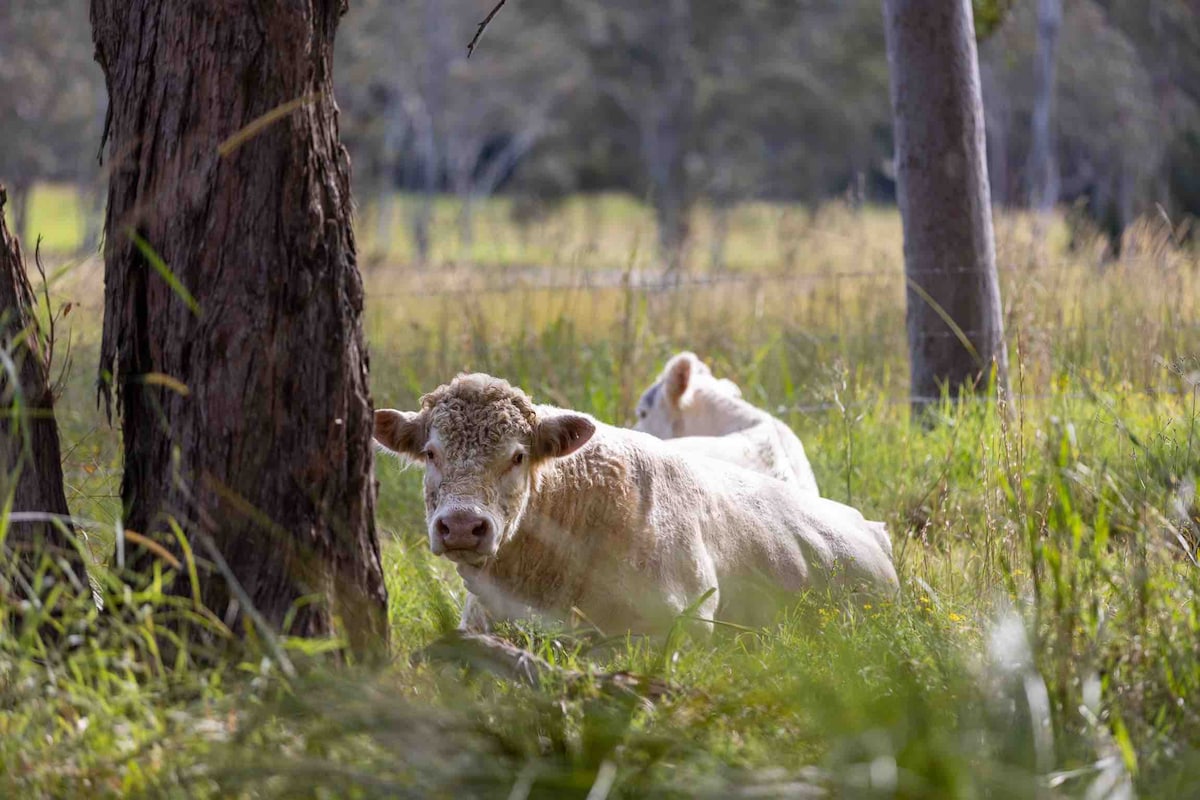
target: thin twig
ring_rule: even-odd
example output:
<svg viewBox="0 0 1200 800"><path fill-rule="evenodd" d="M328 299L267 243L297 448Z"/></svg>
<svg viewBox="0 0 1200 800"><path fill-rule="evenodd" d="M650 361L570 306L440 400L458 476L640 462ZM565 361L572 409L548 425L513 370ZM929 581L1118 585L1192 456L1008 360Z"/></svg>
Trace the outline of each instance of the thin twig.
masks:
<svg viewBox="0 0 1200 800"><path fill-rule="evenodd" d="M484 31L505 4L507 0L500 0L497 4L478 25L475 33L467 47L467 57L470 58Z"/></svg>

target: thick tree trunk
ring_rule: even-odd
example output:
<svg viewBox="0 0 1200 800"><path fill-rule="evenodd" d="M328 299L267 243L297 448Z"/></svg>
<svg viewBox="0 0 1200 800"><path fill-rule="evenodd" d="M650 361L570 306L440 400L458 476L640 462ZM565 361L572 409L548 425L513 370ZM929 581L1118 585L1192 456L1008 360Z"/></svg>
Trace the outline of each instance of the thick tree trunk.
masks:
<svg viewBox="0 0 1200 800"><path fill-rule="evenodd" d="M128 0L92 0L91 11L97 59L105 72L110 102L106 128L110 181L106 220L105 316L100 371L115 382L123 426L125 467L122 489L126 526L179 552L167 524L173 518L186 529L200 558L214 545L245 594L213 570L200 576L201 600L218 615L237 625L247 599L276 630L294 609L290 634L319 637L340 630L358 652L375 648L386 638L386 598L374 521L374 486L368 365L361 324L363 293L352 232L348 158L339 141L331 72L334 33L345 3L335 0L230 0L215 11L205 4ZM132 564L143 569L154 556L139 550ZM191 591L184 580L173 590Z"/></svg>
<svg viewBox="0 0 1200 800"><path fill-rule="evenodd" d="M1052 122L1056 75L1057 46L1062 19L1062 0L1039 0L1037 28L1037 54L1035 64L1035 84L1034 105L1032 117L1029 186L1029 204L1032 209L1039 212L1049 211L1056 205L1059 193L1059 179L1054 150Z"/></svg>
<svg viewBox="0 0 1200 800"><path fill-rule="evenodd" d="M45 514L66 517L69 513L64 490L59 436L53 412L53 398L48 375L45 342L35 323L35 299L28 280L18 238L10 234L4 220L5 190L0 186L0 350L5 362L0 368L0 504L12 496L12 511ZM13 522L7 534L7 543L27 553L47 547L69 555L76 552L60 528L48 522Z"/></svg>
<svg viewBox="0 0 1200 800"><path fill-rule="evenodd" d="M947 387L953 396L996 364L999 386L1007 389L1007 362L990 205L978 60L970 0L949 0L933 3L922 0L883 0L890 73L899 199L903 222L907 301L907 322L914 403L918 406Z"/></svg>

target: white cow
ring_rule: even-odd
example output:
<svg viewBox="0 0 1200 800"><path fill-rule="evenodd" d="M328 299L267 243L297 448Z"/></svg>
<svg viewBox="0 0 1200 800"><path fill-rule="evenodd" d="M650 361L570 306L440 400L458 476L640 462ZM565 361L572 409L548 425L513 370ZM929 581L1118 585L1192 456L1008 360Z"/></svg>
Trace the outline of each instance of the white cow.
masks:
<svg viewBox="0 0 1200 800"><path fill-rule="evenodd" d="M461 376L422 398L420 411L377 410L374 437L385 448L423 465L428 534L432 552L455 561L472 595L462 625L482 628L484 617L473 605L478 600L493 619L543 613L562 617L574 609L605 631L660 632L711 588L716 591L697 607L699 616L749 624L768 623L782 595L811 589L862 590L891 595L898 587L884 523L866 521L854 508L816 497L804 497L781 481L714 459L684 455L649 435L604 425L583 414L534 404L524 393L498 378L478 374Z"/></svg>
<svg viewBox="0 0 1200 800"><path fill-rule="evenodd" d="M726 379L716 379L707 365L691 352L681 352L669 360L658 380L645 391L638 403L636 429L670 441L674 447L728 461L791 482L800 493L819 495L816 479L800 439L785 423L743 399L737 385Z"/></svg>

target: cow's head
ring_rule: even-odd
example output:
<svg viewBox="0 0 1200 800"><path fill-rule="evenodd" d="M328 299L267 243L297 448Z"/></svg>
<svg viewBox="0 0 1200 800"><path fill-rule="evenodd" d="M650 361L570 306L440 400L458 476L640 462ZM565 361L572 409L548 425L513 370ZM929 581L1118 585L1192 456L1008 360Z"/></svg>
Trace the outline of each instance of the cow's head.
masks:
<svg viewBox="0 0 1200 800"><path fill-rule="evenodd" d="M584 445L595 432L595 423L586 416L569 412L540 415L528 396L505 381L482 374L461 375L422 398L419 413L382 409L375 412L375 440L385 448L425 466L424 487L429 540L433 553L475 566L482 564L516 533L535 484L538 468L548 460L569 455Z"/></svg>
<svg viewBox="0 0 1200 800"><path fill-rule="evenodd" d="M741 392L737 385L728 379L716 379L709 368L693 353L685 351L673 356L668 362L658 380L644 392L638 403L635 429L665 439L691 435L711 435L727 432L710 430L714 401L741 399Z"/></svg>

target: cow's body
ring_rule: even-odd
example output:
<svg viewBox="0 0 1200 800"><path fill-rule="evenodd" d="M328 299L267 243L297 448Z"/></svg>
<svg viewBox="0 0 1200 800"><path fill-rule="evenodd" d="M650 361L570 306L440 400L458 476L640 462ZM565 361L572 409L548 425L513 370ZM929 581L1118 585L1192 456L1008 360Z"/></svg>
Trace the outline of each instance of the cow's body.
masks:
<svg viewBox="0 0 1200 800"><path fill-rule="evenodd" d="M854 508L799 493L783 482L712 458L683 454L648 435L600 424L581 414L530 404L523 393L487 376L464 376L436 392L420 414L377 411L377 436L385 446L413 457L431 445L447 448L439 486L425 485L432 547L457 561L468 587L493 617L523 616L534 611L564 616L574 609L606 631L660 631L711 588L717 591L698 608L699 616L749 624L768 622L780 595L811 589L861 589L890 595L898 585L883 524L865 520ZM465 435L480 464L497 464L493 487L481 478L470 493L464 490L470 465L448 462L466 451L458 442ZM530 421L525 434L490 435L493 405L514 402L520 413L505 415ZM515 447L534 454L526 477L508 464ZM473 522L459 519L465 507L477 515L474 540L459 531ZM438 427L441 404L453 409L453 423ZM468 626L478 626L479 616L472 612L463 619ZM479 429L467 431L462 419L475 419ZM500 384L513 394L492 391ZM451 483L452 497L442 490Z"/></svg>
<svg viewBox="0 0 1200 800"><path fill-rule="evenodd" d="M699 609L699 616L744 624L765 624L774 610L767 586L791 595L808 589L855 588L894 591L896 583L883 524L868 521L849 506L814 497L802 503L792 489L780 481L707 457L683 456L664 443L637 433L598 424L591 442L574 455L548 464L516 535L474 579L490 612L504 614L508 609L494 596L489 603L487 584L528 606L561 615L575 608L604 630L656 630L662 627L712 587L718 591Z"/></svg>
<svg viewBox="0 0 1200 800"><path fill-rule="evenodd" d="M743 399L736 385L726 379L716 379L706 365L689 351L672 357L657 381L643 393L638 406L638 421L634 428L671 442L671 446L685 452L705 454L791 483L800 493L819 495L817 482L803 446L796 434L781 420Z"/></svg>

